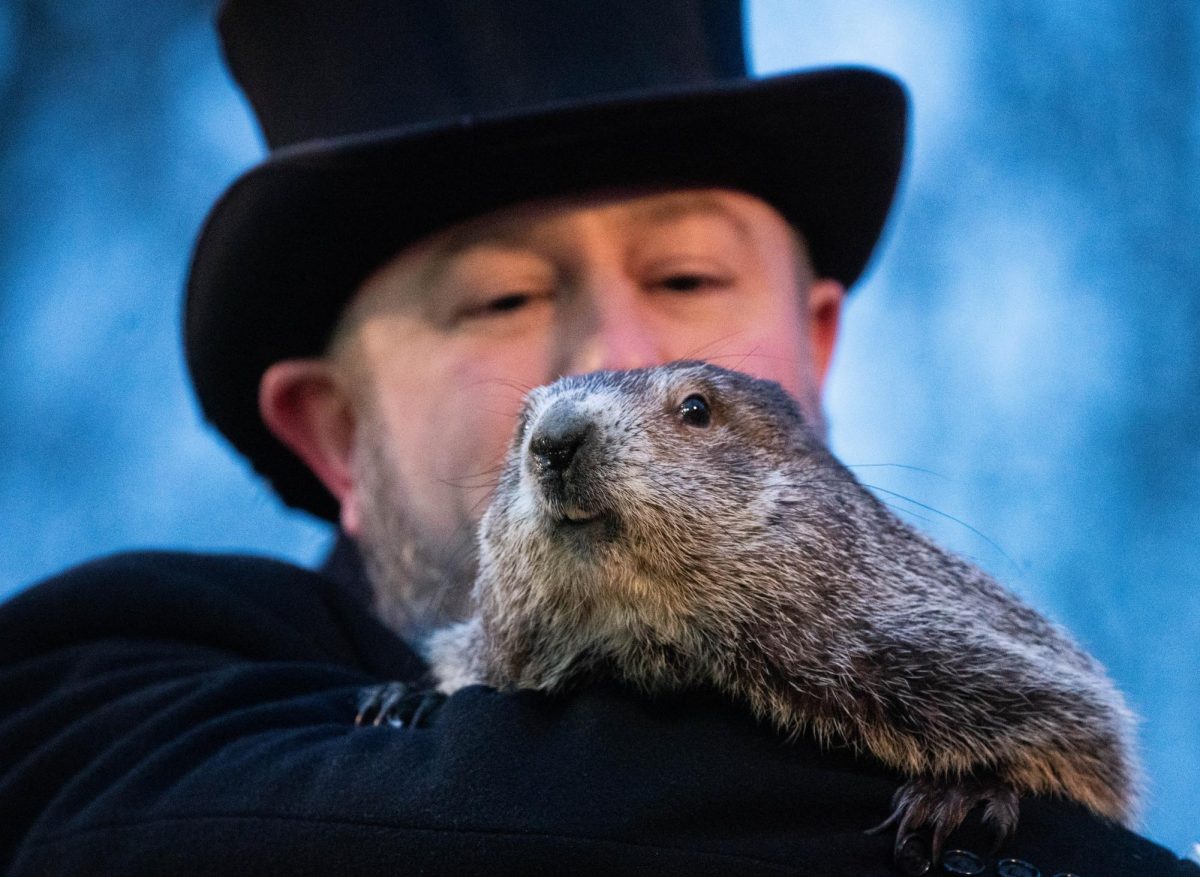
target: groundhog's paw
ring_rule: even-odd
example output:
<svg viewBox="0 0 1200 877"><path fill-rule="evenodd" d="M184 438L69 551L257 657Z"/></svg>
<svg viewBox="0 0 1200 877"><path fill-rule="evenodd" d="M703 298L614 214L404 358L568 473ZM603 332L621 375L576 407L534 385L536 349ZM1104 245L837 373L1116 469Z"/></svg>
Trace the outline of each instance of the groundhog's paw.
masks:
<svg viewBox="0 0 1200 877"><path fill-rule="evenodd" d="M404 715L398 714L398 708L404 701L409 692L409 686L401 682L392 682L359 690L358 709L355 719L355 726L380 726L385 724L395 727L404 727Z"/></svg>
<svg viewBox="0 0 1200 877"><path fill-rule="evenodd" d="M979 805L985 805L982 820L994 835L993 852L1012 835L1016 828L1019 810L1017 794L1014 789L997 778L988 776L939 781L925 779L914 779L898 789L893 799L893 811L886 821L870 831L877 834L896 825L895 857L899 860L907 842L920 830L931 830L930 855L932 863L938 863L946 839L963 821L969 812Z"/></svg>
<svg viewBox="0 0 1200 877"><path fill-rule="evenodd" d="M402 682L392 682L362 689L359 694L358 711L354 721L357 726L380 726L385 725L395 728L418 728L436 709L445 698L440 694L427 688L414 687Z"/></svg>
<svg viewBox="0 0 1200 877"><path fill-rule="evenodd" d="M355 726L388 726L394 728L419 728L431 720L446 696L424 685L413 686L402 682L392 682L362 689L359 693L358 710L355 720Z"/></svg>

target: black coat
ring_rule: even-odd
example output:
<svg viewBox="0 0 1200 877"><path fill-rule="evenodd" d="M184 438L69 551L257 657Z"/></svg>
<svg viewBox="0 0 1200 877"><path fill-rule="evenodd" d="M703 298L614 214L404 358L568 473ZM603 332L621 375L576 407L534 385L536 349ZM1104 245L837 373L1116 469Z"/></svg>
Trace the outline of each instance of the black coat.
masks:
<svg viewBox="0 0 1200 877"><path fill-rule="evenodd" d="M357 690L388 679L418 680L425 668L413 652L374 619L361 597L315 573L264 559L133 553L91 563L21 594L0 608L0 870L18 874L115 874L562 873L891 875L890 838L862 833L886 816L897 779L871 762L800 741L789 745L738 710L700 694L652 701L605 687L560 697L469 688L438 702L416 729L355 728ZM1030 861L1045 875L1200 875L1166 850L1064 803L1024 801L1020 830L1003 854Z"/></svg>

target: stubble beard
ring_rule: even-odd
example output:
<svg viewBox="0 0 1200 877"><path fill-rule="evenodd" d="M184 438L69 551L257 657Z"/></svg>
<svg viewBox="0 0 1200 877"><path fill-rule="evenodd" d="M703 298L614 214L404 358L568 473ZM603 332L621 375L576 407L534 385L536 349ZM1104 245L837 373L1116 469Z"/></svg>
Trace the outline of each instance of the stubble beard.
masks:
<svg viewBox="0 0 1200 877"><path fill-rule="evenodd" d="M465 523L448 539L435 539L409 514L406 493L391 462L384 432L371 418L364 419L357 430L355 456L356 476L362 489L361 526L358 545L373 592L376 612L385 624L409 641L418 641L437 628L468 616L471 591L477 567L475 527Z"/></svg>

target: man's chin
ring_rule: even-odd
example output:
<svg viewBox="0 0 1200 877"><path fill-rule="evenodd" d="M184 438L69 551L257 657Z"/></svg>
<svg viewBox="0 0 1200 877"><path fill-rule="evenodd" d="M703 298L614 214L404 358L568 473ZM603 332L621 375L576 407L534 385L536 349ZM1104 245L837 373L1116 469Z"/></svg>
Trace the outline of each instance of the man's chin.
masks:
<svg viewBox="0 0 1200 877"><path fill-rule="evenodd" d="M465 520L444 536L434 536L411 517L405 493L388 462L386 449L376 430L360 428L356 477L362 487L361 532L357 542L367 576L373 590L377 615L392 629L408 640L417 640L433 629L468 616L471 590L477 568L476 523Z"/></svg>

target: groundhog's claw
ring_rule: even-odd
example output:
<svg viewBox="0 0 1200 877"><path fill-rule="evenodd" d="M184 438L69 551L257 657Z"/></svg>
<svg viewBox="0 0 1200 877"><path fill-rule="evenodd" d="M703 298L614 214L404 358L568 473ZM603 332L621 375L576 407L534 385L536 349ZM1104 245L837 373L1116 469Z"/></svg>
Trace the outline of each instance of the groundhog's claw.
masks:
<svg viewBox="0 0 1200 877"><path fill-rule="evenodd" d="M406 724L404 716L400 714L399 708L410 691L407 684L400 682L394 682L362 689L359 694L358 711L354 721L356 726L370 725L375 726L386 724L393 727L402 727Z"/></svg>
<svg viewBox="0 0 1200 877"><path fill-rule="evenodd" d="M401 682L393 682L362 689L359 693L358 711L354 721L357 726L379 726L386 725L393 728L419 728L429 721L446 696L420 684L412 685Z"/></svg>
<svg viewBox="0 0 1200 877"><path fill-rule="evenodd" d="M904 845L917 830L932 827L930 846L931 862L938 863L946 839L962 822L968 813L981 803L987 803L982 818L994 835L993 853L1014 833L1017 824L1019 807L1017 794L1011 787L994 778L972 778L940 783L923 779L913 780L898 789L893 799L893 811L886 821L869 832L878 833L898 825L894 853L898 859Z"/></svg>

